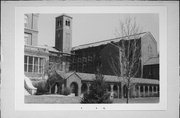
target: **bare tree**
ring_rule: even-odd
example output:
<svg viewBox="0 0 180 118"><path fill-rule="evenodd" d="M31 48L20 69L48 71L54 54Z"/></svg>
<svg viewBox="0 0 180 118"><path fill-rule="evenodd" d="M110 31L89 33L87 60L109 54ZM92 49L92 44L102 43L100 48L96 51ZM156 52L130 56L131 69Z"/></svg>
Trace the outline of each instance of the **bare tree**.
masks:
<svg viewBox="0 0 180 118"><path fill-rule="evenodd" d="M47 85L49 93L54 93L55 86L58 82L58 88L63 81L63 78L56 72L61 70L61 57L58 56L54 56L50 58L54 59L52 61L48 60L46 62L44 68L44 75L48 77L47 81Z"/></svg>
<svg viewBox="0 0 180 118"><path fill-rule="evenodd" d="M118 29L116 29L116 35L119 37L121 37L121 39L119 42L115 43L113 43L117 48L119 51L119 55L117 55L111 56L110 60L109 62L112 70L115 75L119 77L117 78L124 80L120 82L122 82L126 89L126 93L127 103L129 102L130 92L131 88L135 86L134 78L138 76L141 76L141 48L141 41L139 35L138 35L141 30L140 29L139 25L137 25L136 20L135 18L128 17L124 22L120 21L120 28Z"/></svg>

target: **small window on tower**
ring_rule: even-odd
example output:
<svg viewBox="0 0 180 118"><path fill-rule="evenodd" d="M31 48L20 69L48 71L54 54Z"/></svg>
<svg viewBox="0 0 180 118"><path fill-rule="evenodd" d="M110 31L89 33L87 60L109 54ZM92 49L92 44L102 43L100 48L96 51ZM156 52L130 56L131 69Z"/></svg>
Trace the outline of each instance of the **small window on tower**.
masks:
<svg viewBox="0 0 180 118"><path fill-rule="evenodd" d="M59 21L57 21L57 28L59 25Z"/></svg>
<svg viewBox="0 0 180 118"><path fill-rule="evenodd" d="M65 24L67 25L65 26L70 26L70 21L68 20L66 20Z"/></svg>
<svg viewBox="0 0 180 118"><path fill-rule="evenodd" d="M66 26L68 26L68 21L66 19Z"/></svg>
<svg viewBox="0 0 180 118"><path fill-rule="evenodd" d="M68 21L68 26L70 26L70 21Z"/></svg>
<svg viewBox="0 0 180 118"><path fill-rule="evenodd" d="M61 27L62 26L62 22L63 21L59 20L57 22L57 27Z"/></svg>
<svg viewBox="0 0 180 118"><path fill-rule="evenodd" d="M60 26L62 26L62 21L60 19L59 23L60 21Z"/></svg>

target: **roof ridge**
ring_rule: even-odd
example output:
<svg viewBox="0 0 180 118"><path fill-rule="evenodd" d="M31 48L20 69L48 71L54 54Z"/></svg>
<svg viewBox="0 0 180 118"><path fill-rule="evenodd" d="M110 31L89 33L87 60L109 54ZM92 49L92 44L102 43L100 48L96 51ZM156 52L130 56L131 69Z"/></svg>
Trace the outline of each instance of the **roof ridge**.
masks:
<svg viewBox="0 0 180 118"><path fill-rule="evenodd" d="M113 41L117 39L122 40L120 39L125 38L129 36L121 36L121 37L114 38L100 41L98 41L90 43L80 45L73 47L72 48L72 49L80 46L84 46L88 45L95 44L108 41ZM130 36L134 36L144 34L149 32L142 32L140 33L139 33L131 35Z"/></svg>

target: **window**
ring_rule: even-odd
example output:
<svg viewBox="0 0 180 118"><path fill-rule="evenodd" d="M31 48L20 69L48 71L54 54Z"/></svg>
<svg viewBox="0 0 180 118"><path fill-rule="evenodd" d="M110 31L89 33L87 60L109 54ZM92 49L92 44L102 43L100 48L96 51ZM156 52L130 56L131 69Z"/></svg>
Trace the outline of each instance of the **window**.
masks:
<svg viewBox="0 0 180 118"><path fill-rule="evenodd" d="M76 57L73 57L73 61L71 62L76 63Z"/></svg>
<svg viewBox="0 0 180 118"><path fill-rule="evenodd" d="M59 24L59 26L62 26L62 21L60 19Z"/></svg>
<svg viewBox="0 0 180 118"><path fill-rule="evenodd" d="M32 34L28 33L24 33L24 44L27 45L32 45Z"/></svg>
<svg viewBox="0 0 180 118"><path fill-rule="evenodd" d="M70 26L70 20L66 20L65 24L67 25L65 26Z"/></svg>
<svg viewBox="0 0 180 118"><path fill-rule="evenodd" d="M28 72L33 72L33 57L30 56L29 59L28 68Z"/></svg>
<svg viewBox="0 0 180 118"><path fill-rule="evenodd" d="M27 27L28 27L28 16L26 15L24 15L24 26Z"/></svg>
<svg viewBox="0 0 180 118"><path fill-rule="evenodd" d="M83 57L83 62L87 63L85 62L87 62L87 57Z"/></svg>
<svg viewBox="0 0 180 118"><path fill-rule="evenodd" d="M38 72L38 57L34 57L34 72Z"/></svg>
<svg viewBox="0 0 180 118"><path fill-rule="evenodd" d="M60 22L58 20L57 22L57 27L61 26L60 25Z"/></svg>
<svg viewBox="0 0 180 118"><path fill-rule="evenodd" d="M44 69L44 58L37 57L31 56L26 56L25 54L24 59L24 71L27 72L42 73L43 73Z"/></svg>
<svg viewBox="0 0 180 118"><path fill-rule="evenodd" d="M57 27L61 27L62 26L62 22L63 21L59 20L57 22Z"/></svg>
<svg viewBox="0 0 180 118"><path fill-rule="evenodd" d="M81 63L81 58L78 58L78 62Z"/></svg>
<svg viewBox="0 0 180 118"><path fill-rule="evenodd" d="M39 61L40 61L39 64L39 73L42 73L43 71L43 58L40 58Z"/></svg>
<svg viewBox="0 0 180 118"><path fill-rule="evenodd" d="M28 63L28 57L26 56L24 56L24 71L27 72L28 70L27 71L28 67L27 69Z"/></svg>
<svg viewBox="0 0 180 118"><path fill-rule="evenodd" d="M88 61L92 61L92 56L88 56Z"/></svg>
<svg viewBox="0 0 180 118"><path fill-rule="evenodd" d="M148 49L148 56L151 57L153 56L151 44L150 46L149 44Z"/></svg>

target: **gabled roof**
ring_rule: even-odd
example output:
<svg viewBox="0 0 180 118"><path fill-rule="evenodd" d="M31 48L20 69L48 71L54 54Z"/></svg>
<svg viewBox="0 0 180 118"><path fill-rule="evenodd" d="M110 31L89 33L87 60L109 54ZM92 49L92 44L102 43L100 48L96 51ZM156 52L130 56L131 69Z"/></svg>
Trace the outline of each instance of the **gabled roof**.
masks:
<svg viewBox="0 0 180 118"><path fill-rule="evenodd" d="M73 47L72 50L72 51L75 50L87 48L92 47L100 46L101 45L105 45L112 42L118 42L123 39L125 39L129 36L122 36L124 37L120 37L106 40L96 42L92 43L85 44ZM143 32L138 34L132 35L131 34L129 38L131 39L135 39L133 38L137 36L138 37L142 37L149 32Z"/></svg>
<svg viewBox="0 0 180 118"><path fill-rule="evenodd" d="M66 73L61 71L56 72L62 77L65 79L69 78L71 75L75 74L83 81L93 81L95 78L95 74L85 73L74 72L70 72ZM159 80L149 79L139 78L136 78L132 79L133 84L134 83L145 84L159 84ZM114 76L110 75L104 75L104 78L106 82L123 82L123 78L121 77Z"/></svg>
<svg viewBox="0 0 180 118"><path fill-rule="evenodd" d="M63 71L56 71L61 77L65 79L69 78L73 73L74 75L74 72L69 72L67 73Z"/></svg>

